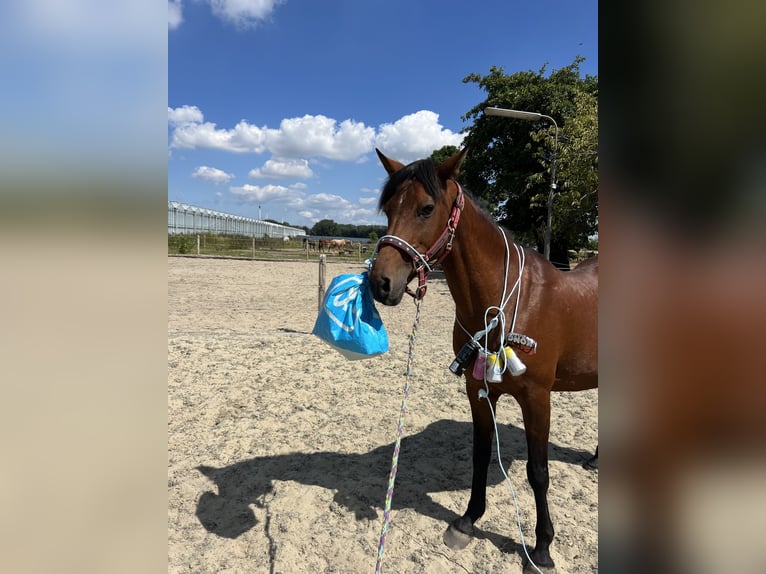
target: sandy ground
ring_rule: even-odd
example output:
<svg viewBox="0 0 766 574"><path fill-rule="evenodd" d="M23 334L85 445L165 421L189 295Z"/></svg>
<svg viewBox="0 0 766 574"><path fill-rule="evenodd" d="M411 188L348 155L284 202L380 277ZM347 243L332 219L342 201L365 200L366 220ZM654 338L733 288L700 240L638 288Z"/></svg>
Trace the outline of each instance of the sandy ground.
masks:
<svg viewBox="0 0 766 574"><path fill-rule="evenodd" d="M363 573L375 570L386 489L404 384L408 343L416 308L408 300L394 308L378 306L390 338L391 352L371 359L351 362L310 334L317 314L318 264L178 258L168 258L168 572L173 573ZM389 573L521 573L520 539L511 491L494 458L490 468L487 512L477 524L478 537L463 551L449 551L440 538L449 521L464 512L469 497L471 473L471 421L463 382L447 370L453 356L450 344L454 307L444 280L430 280L428 293L422 304L408 409L393 501L392 522L385 546L383 570ZM556 535L551 551L560 574L598 572L598 473L581 467L597 445L597 391L570 394L553 394L549 504ZM534 544L534 500L525 475L526 451L520 409L511 397L503 397L497 406L501 456L517 494L526 543ZM339 273L363 271L360 265L328 264L327 281Z"/></svg>

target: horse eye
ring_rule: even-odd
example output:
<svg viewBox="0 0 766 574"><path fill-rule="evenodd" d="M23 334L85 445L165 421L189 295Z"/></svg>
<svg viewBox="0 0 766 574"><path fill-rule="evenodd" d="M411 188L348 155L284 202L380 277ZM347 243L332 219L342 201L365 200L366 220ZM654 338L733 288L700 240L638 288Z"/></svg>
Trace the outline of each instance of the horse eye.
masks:
<svg viewBox="0 0 766 574"><path fill-rule="evenodd" d="M419 215L422 217L427 217L431 215L434 209L434 205L433 204L429 204L424 206L419 210Z"/></svg>

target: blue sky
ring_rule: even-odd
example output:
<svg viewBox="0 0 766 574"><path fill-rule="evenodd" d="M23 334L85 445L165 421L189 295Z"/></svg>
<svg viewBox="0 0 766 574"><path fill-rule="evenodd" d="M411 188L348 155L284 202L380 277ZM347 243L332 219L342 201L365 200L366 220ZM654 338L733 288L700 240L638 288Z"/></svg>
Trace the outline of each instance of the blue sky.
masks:
<svg viewBox="0 0 766 574"><path fill-rule="evenodd" d="M460 145L465 124L460 117L486 97L477 86L460 81L470 73L487 74L491 66L502 66L507 74L522 70L556 69L571 64L577 54L586 57L580 72L597 75L597 2L592 0L504 0L463 2L443 0L171 0L168 4L168 199L253 217L270 218L308 227L326 217L340 223L385 224L385 218L376 212L377 195L386 176L374 152L374 147L405 163L425 156L445 144Z"/></svg>

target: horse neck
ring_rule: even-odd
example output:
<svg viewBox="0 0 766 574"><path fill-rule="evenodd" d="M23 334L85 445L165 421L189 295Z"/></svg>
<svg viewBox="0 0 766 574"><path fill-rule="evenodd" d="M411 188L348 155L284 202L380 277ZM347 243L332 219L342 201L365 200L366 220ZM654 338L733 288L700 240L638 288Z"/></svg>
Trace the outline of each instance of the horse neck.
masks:
<svg viewBox="0 0 766 574"><path fill-rule="evenodd" d="M504 286L506 257L509 256L508 289L512 286L518 275L518 264L515 250L508 239L510 253L506 256L506 243L498 226L476 208L470 199L466 198L465 206L463 210L453 244L453 249L442 265L447 283L456 306L456 315L461 324L470 331L474 332L484 327L484 312L488 307L500 305Z"/></svg>

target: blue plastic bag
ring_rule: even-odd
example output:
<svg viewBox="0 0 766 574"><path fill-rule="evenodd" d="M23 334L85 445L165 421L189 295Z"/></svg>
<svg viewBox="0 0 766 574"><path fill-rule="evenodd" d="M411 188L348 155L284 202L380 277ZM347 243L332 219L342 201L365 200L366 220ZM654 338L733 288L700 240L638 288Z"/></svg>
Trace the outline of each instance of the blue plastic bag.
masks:
<svg viewBox="0 0 766 574"><path fill-rule="evenodd" d="M373 300L369 286L367 272L360 274L342 274L332 280L325 294L322 306L316 320L312 333L329 344L350 360L364 359L387 352L389 348L388 336Z"/></svg>

